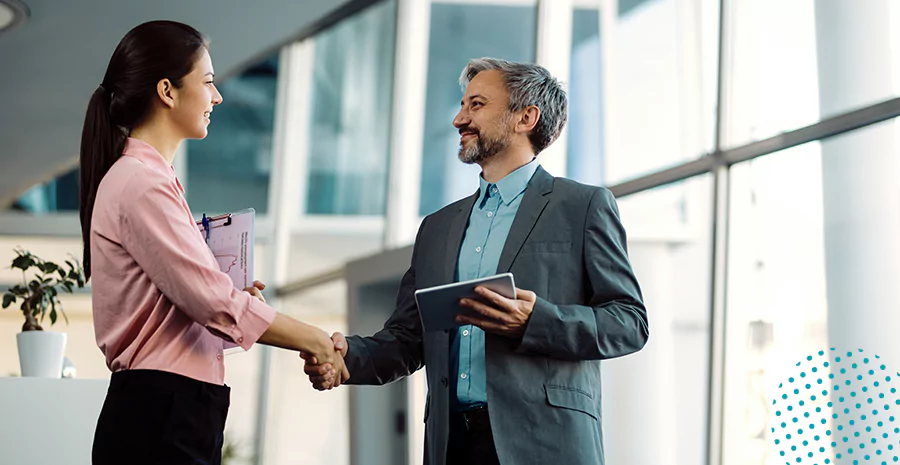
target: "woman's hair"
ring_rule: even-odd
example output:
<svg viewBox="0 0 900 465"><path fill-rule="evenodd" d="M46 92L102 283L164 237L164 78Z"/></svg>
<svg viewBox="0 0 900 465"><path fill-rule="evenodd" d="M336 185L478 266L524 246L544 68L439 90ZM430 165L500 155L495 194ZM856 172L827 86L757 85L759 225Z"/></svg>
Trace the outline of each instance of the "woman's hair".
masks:
<svg viewBox="0 0 900 465"><path fill-rule="evenodd" d="M208 46L205 37L192 27L174 21L152 21L140 25L128 32L115 49L101 83L91 97L86 113L82 135L80 155L80 214L83 242L83 264L88 280L91 274L90 236L92 214L98 188L103 177L122 154L126 140L131 130L147 118L157 94L157 83L163 79L169 79L176 88L181 87L183 77L190 73L201 51Z"/></svg>

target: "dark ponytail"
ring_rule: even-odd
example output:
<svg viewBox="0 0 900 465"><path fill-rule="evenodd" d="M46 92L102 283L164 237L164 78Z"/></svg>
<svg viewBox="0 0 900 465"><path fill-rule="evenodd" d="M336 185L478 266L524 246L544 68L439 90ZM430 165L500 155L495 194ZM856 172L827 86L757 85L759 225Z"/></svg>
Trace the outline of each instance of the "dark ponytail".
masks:
<svg viewBox="0 0 900 465"><path fill-rule="evenodd" d="M80 214L83 243L83 263L87 279L91 276L90 234L93 209L101 180L122 154L128 134L148 117L157 94L157 83L163 79L169 79L176 88L181 87L183 77L191 71L202 49L207 48L207 41L197 30L185 24L169 21L153 21L136 26L119 43L111 58L103 80L91 97L86 113L82 134L80 157Z"/></svg>
<svg viewBox="0 0 900 465"><path fill-rule="evenodd" d="M98 188L101 180L121 154L123 150L126 137L121 129L112 124L110 116L110 96L106 89L101 84L94 92L88 105L82 135L80 157L80 185L81 189L80 200L80 217L84 244L83 261L86 276L89 280L91 273L90 239L91 217Z"/></svg>

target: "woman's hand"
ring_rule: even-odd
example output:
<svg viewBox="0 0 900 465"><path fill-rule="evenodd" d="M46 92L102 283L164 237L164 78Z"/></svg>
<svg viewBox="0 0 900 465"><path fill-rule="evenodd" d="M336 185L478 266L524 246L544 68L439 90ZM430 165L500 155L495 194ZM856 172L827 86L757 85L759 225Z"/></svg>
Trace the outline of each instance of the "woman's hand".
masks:
<svg viewBox="0 0 900 465"><path fill-rule="evenodd" d="M247 292L258 299L264 303L266 302L263 296L261 291L265 289L266 285L260 281L256 280L251 287L244 288L243 291Z"/></svg>

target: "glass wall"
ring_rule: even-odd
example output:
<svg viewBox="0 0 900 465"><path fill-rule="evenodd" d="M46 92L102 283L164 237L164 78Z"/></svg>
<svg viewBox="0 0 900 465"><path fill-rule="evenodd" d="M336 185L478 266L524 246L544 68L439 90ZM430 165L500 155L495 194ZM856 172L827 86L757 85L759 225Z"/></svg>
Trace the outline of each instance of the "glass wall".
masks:
<svg viewBox="0 0 900 465"><path fill-rule="evenodd" d="M185 185L187 198L194 213L222 213L253 207L259 213L265 214L268 209L268 191L272 160L272 141L274 125L278 66L278 53L218 85L224 101L214 109L206 139L186 141L187 172Z"/></svg>
<svg viewBox="0 0 900 465"><path fill-rule="evenodd" d="M733 22L729 37L732 42L734 60L728 74L731 105L727 144L736 145L768 137L814 123L819 120L875 103L900 95L897 73L900 62L900 41L896 32L899 19L896 2L879 0L859 3L804 0L785 2L774 0L730 0L729 5Z"/></svg>
<svg viewBox="0 0 900 465"><path fill-rule="evenodd" d="M637 354L603 363L604 439L608 463L693 465L703 463L706 451L709 370L712 192L712 177L708 174L626 197L619 201L620 216L628 235L628 254L641 288L647 309L651 336L646 346Z"/></svg>
<svg viewBox="0 0 900 465"><path fill-rule="evenodd" d="M34 186L14 201L10 208L13 210L22 211L34 214L45 214L59 212L77 212L79 208L79 182L80 170L76 168L44 184Z"/></svg>
<svg viewBox="0 0 900 465"><path fill-rule="evenodd" d="M356 215L384 215L389 154L396 26L396 0L380 3L315 36L314 76L311 103L311 127L309 145L309 178L306 210L308 214Z"/></svg>
<svg viewBox="0 0 900 465"><path fill-rule="evenodd" d="M862 349L872 357L879 355L886 364L898 365L900 349L892 330L900 320L895 314L900 300L894 291L900 278L900 169L897 123L892 120L828 139L781 151L734 166L731 171L726 352L726 463L753 465L772 463L793 446L819 460L836 460L838 454L862 461L866 448L848 453L847 446L804 448L803 438L787 439L780 425L784 407L772 400L782 401L781 386L801 377L800 361L834 347L840 353ZM854 405L839 392L843 383L825 380L819 408L828 408L845 400ZM828 413L822 424L870 433ZM862 372L855 381L870 382ZM800 404L794 416L807 413ZM834 414L842 414L843 405L834 408Z"/></svg>
<svg viewBox="0 0 900 465"><path fill-rule="evenodd" d="M600 29L600 13L598 9L575 8L573 12L570 82L568 86L569 102L569 112L567 152L567 170L570 178L587 184L602 185L605 181L604 144L604 131L606 123L603 119L604 100L603 63Z"/></svg>
<svg viewBox="0 0 900 465"><path fill-rule="evenodd" d="M604 117L605 182L614 184L697 158L713 150L715 123L718 8L718 0L647 0L620 2L617 16L606 21L609 29L600 33L609 43L610 56L606 56L603 65L609 68L606 79L596 83L609 90L604 95L606 113Z"/></svg>
<svg viewBox="0 0 900 465"><path fill-rule="evenodd" d="M420 200L420 214L427 215L454 201L472 194L478 187L479 166L462 164L457 157L459 149L459 133L451 124L459 109L462 95L458 81L461 72L470 59L488 56L515 61L534 62L535 55L536 6L432 2L431 11L425 125L423 142Z"/></svg>

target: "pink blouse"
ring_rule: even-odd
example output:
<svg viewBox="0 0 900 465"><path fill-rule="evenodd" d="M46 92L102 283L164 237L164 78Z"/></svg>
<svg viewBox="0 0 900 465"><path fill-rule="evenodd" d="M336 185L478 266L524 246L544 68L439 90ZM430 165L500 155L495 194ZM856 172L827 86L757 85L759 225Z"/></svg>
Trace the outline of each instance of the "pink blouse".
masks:
<svg viewBox="0 0 900 465"><path fill-rule="evenodd" d="M93 314L96 339L111 371L134 369L150 369L167 371L214 384L224 385L223 349L236 345L248 350L267 329L276 316L275 310L247 293L235 288L230 278L220 270L193 218L184 196L184 191L172 168L157 150L141 140L129 138L122 157L115 162L100 184L93 212L91 231L91 258Z"/></svg>

